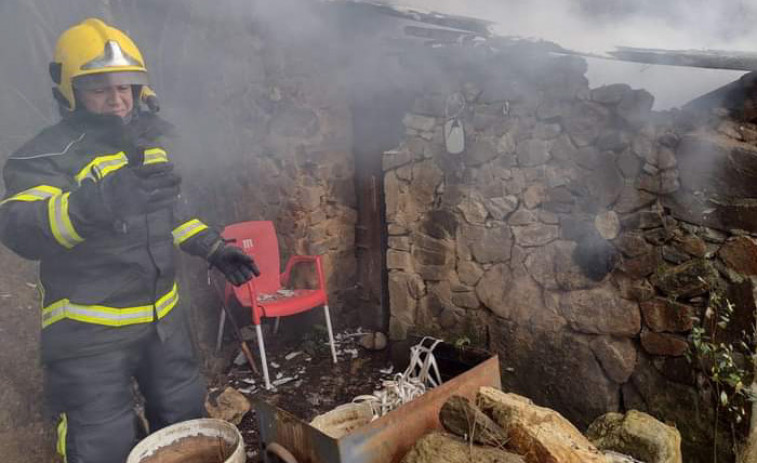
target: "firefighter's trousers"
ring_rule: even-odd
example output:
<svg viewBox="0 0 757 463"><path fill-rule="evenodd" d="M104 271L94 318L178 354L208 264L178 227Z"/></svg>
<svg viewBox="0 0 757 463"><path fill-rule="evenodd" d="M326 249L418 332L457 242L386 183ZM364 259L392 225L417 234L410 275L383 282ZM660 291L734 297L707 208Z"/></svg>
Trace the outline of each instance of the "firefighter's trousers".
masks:
<svg viewBox="0 0 757 463"><path fill-rule="evenodd" d="M66 455L66 463L124 463L138 436L138 425L133 388L135 378L145 399L145 414L152 432L173 423L205 416L204 402L205 386L199 372L188 330L180 329L162 341L155 330L151 329L144 338L106 353L85 357L60 360L46 366L46 394L53 411L60 414L58 450Z"/></svg>

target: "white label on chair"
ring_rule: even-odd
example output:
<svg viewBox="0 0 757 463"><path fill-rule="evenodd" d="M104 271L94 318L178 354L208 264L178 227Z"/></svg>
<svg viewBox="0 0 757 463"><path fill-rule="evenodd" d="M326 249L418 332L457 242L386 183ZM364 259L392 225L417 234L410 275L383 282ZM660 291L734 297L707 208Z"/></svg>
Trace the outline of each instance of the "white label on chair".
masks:
<svg viewBox="0 0 757 463"><path fill-rule="evenodd" d="M244 239L242 244L244 249L248 249L253 248L253 240L251 239Z"/></svg>

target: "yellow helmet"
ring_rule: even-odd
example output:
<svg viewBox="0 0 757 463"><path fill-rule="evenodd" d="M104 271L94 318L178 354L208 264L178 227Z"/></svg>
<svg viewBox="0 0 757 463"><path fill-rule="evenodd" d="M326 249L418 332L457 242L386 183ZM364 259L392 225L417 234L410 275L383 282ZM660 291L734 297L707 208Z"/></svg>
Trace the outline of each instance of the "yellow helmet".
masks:
<svg viewBox="0 0 757 463"><path fill-rule="evenodd" d="M148 82L147 70L141 53L136 45L126 34L96 18L89 18L63 32L59 38L55 49L54 60L50 65L50 74L56 86L53 91L55 97L64 109L71 111L76 110L75 88L85 89L101 87L105 85L142 85L140 96L150 93L149 97L154 95L146 86Z"/></svg>

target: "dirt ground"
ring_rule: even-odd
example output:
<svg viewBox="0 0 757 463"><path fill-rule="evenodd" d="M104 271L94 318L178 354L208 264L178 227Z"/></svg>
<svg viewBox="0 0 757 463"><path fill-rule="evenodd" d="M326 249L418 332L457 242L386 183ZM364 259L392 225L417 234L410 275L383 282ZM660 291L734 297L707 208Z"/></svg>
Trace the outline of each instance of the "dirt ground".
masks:
<svg viewBox="0 0 757 463"><path fill-rule="evenodd" d="M297 332L275 336L270 331L265 335L270 377L272 382L280 384L272 390L266 390L262 376L254 374L246 363L233 365L226 372L211 380L210 395L221 393L228 385L234 387L254 403L254 399L260 399L277 406L308 422L318 415L329 411L339 405L350 402L358 395L369 394L381 387L382 380L387 379L397 372L390 359L389 350L370 351L358 345L361 329L352 329L336 333L338 363L333 365L325 331L315 330L303 335ZM245 442L248 463L262 463L258 420L253 407L239 426ZM253 340L250 345L257 359L256 344ZM227 348L235 345L234 341L227 340ZM238 350L232 349L232 355Z"/></svg>

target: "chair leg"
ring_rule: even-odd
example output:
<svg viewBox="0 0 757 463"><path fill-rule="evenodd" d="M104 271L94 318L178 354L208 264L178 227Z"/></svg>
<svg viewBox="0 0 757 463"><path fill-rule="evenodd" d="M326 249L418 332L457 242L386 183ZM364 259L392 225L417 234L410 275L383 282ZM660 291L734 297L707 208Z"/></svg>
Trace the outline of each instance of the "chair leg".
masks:
<svg viewBox="0 0 757 463"><path fill-rule="evenodd" d="M274 335L278 335L278 331L279 331L281 317L276 317L273 331L274 333Z"/></svg>
<svg viewBox="0 0 757 463"><path fill-rule="evenodd" d="M255 325L258 344L264 376L265 383L268 390L273 389L270 381L268 368L267 365L267 360L263 338L262 329L260 324Z"/></svg>
<svg viewBox="0 0 757 463"><path fill-rule="evenodd" d="M220 351L222 343L225 326L226 318L226 311L222 306L219 322L216 342L215 347L215 352L217 353Z"/></svg>
<svg viewBox="0 0 757 463"><path fill-rule="evenodd" d="M337 359L334 341L332 326L328 304L324 305L324 309L327 327L329 337L329 341L332 355L333 363L337 363Z"/></svg>

